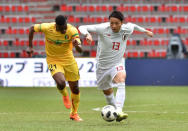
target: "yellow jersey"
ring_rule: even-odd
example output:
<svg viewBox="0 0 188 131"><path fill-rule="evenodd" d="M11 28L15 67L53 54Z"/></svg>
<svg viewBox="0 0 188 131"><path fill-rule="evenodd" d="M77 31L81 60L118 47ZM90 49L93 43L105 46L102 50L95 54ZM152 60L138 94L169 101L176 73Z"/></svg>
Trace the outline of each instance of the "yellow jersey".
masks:
<svg viewBox="0 0 188 131"><path fill-rule="evenodd" d="M56 30L55 22L51 22L53 23L47 23L35 24L34 27L34 31L37 32L43 32L45 35L45 49L47 56L47 61L58 61L63 63L63 65L68 65L74 63L75 61L72 50L73 47L72 42L73 39L76 39L80 42L78 31L75 27L70 24L67 24L67 29L65 34L58 32Z"/></svg>

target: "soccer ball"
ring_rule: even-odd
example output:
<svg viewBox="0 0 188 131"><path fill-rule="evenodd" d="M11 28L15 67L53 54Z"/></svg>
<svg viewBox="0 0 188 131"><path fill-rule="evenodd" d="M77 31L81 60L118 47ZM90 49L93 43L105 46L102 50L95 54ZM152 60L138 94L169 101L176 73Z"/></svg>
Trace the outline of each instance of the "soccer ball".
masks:
<svg viewBox="0 0 188 131"><path fill-rule="evenodd" d="M107 105L103 107L101 113L102 118L106 121L109 122L110 122L114 121L117 117L117 113L115 107L111 105Z"/></svg>

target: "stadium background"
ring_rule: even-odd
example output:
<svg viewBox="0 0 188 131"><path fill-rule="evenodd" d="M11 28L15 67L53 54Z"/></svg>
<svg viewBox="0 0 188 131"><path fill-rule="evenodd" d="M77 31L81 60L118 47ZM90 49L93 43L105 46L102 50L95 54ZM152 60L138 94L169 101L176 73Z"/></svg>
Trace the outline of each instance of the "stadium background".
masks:
<svg viewBox="0 0 188 131"><path fill-rule="evenodd" d="M180 34L183 42L188 50L188 0L0 0L0 130L5 131L60 131L64 130L69 131L104 131L126 131L187 131L188 127L188 96L187 98L188 86L181 85L188 85L188 59L175 59L167 60L166 53L170 37L174 33ZM67 16L69 22L77 27L83 24L93 24L108 21L109 13L114 9L122 11L125 15L126 22L133 22L154 32L155 36L153 38L149 38L139 32L135 32L128 41L125 55L127 72L126 100L124 110L129 114L129 118L125 121L118 123L116 122L108 123L103 120L100 115L100 109L106 104L103 94L93 87L92 83L87 83L91 88L80 88L81 92L81 100L79 110L79 114L84 120L84 122L78 123L69 120L69 110L66 110L62 102L61 95L56 88L42 88L52 84L56 87L49 73L48 80L44 78L47 72L46 67L44 46L44 35L39 33L35 35L33 44L34 44L35 53L34 58L27 58L26 50L28 43L28 38L29 28L32 24L53 21L56 15L62 14ZM86 73L81 76L80 81L86 78L94 80L93 75L95 71L95 61L97 41L96 35L91 47L82 37L84 54L77 54L74 49L74 54L79 60L80 73ZM18 83L17 88L1 88L8 85L7 83ZM36 88L29 88L32 84L33 80L37 80ZM138 86L128 86L130 85L140 85ZM23 69L25 62L26 66ZM25 86L25 88L20 87Z"/></svg>
<svg viewBox="0 0 188 131"><path fill-rule="evenodd" d="M182 60L181 64L175 65L173 64L181 62L174 60L171 68L168 68L169 62L155 67L155 71L160 73L155 73L157 77L150 77L154 66L162 63L161 58L164 62L166 59L168 46L170 37L175 33L180 34L183 43L188 50L188 14L188 0L113 0L53 0L55 1L47 0L0 0L0 10L1 14L0 19L0 57L2 62L7 58L27 58L26 49L28 45L28 38L29 28L32 24L46 22L53 22L55 18L58 14L66 15L69 23L70 23L77 27L84 24L94 24L108 21L109 14L114 10L120 10L125 16L125 22L132 22L144 27L147 29L152 31L155 35L153 38L149 38L145 35L139 32L135 31L127 42L127 48L124 55L127 59L127 63L133 63L129 60L137 61L137 63L141 68L134 67L130 64L126 64L128 73L127 84L134 85L139 85L138 80L143 81L140 85L179 85L188 85L188 71L186 65L188 60ZM77 57L85 58L96 57L97 38L94 34L94 40L90 46L82 36L81 37L84 52L80 54L73 49L74 55ZM33 40L34 50L34 58L45 58L45 51L44 34L40 33L36 33ZM144 71L145 76L152 78L152 80L146 79L150 82L144 82L144 78L140 78L138 69ZM1 75L4 69L7 72L4 68L12 65L4 64L7 62L1 63ZM152 62L145 59L155 59L159 61L147 67L145 66ZM179 72L172 73L172 70L179 70ZM143 59L143 62L138 62L137 59ZM178 82L172 82L175 78ZM1 79L5 78L2 74ZM146 69L150 68L150 72ZM145 62L145 65L141 64ZM165 82L160 82L165 80Z"/></svg>
<svg viewBox="0 0 188 131"><path fill-rule="evenodd" d="M154 32L155 37L151 38L148 38L144 35L138 32L134 32L134 36L129 39L127 43L127 50L125 54L128 58L165 58L169 38L172 33L180 33L183 42L188 48L188 28L187 24L188 20L187 14L188 14L188 0L119 0L53 0L55 1L47 0L0 0L0 10L1 14L0 19L0 44L1 48L0 55L1 58L27 57L25 50L28 43L28 38L29 28L32 24L36 23L49 22L53 22L56 15L60 14L68 16L68 22L78 27L79 25L86 24L92 24L104 22L108 21L108 17L111 11L116 10L122 11L126 17L125 18L125 22L132 22L142 26ZM41 56L45 55L44 48L44 38L43 34L36 34L34 40L35 56ZM82 37L84 53L80 55L75 52L76 56L96 57L96 50L97 40L93 41L92 46L89 46Z"/></svg>

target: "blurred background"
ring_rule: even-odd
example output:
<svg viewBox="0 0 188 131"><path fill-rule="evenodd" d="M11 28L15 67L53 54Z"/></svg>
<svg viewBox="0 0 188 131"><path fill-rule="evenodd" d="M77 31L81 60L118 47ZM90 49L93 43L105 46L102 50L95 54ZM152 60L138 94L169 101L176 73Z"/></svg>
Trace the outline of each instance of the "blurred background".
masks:
<svg viewBox="0 0 188 131"><path fill-rule="evenodd" d="M53 22L56 15L60 14L68 16L68 22L78 27L79 25L86 24L92 24L104 22L107 22L109 14L114 10L118 10L122 12L125 16L125 22L132 22L149 29L155 33L155 37L151 38L148 38L144 35L138 32L134 32L134 36L128 40L127 44L127 48L125 56L129 58L167 58L167 50L170 38L175 33L180 34L182 42L185 46L186 49L188 49L188 0L52 0L1 0L0 3L0 55L1 58L14 58L27 57L25 50L28 43L28 38L29 28L32 24L46 22ZM34 40L35 56L45 56L44 35L39 33L40 34L35 35ZM80 55L75 52L76 56L92 57L96 57L96 51L97 41L96 36L91 46L90 47L82 37L84 53Z"/></svg>
<svg viewBox="0 0 188 131"><path fill-rule="evenodd" d="M28 35L30 26L36 23L53 22L56 16L60 14L67 16L68 22L76 27L87 24L95 24L108 21L109 14L114 10L120 10L125 16L125 22L132 22L152 31L155 35L154 37L150 38L136 30L127 42L127 48L124 55L126 59L140 60L141 59L158 59L162 60L171 59L185 59L188 57L187 53L188 47L188 0L0 0L0 58L27 58L28 56L25 50L28 45ZM85 57L89 58L91 57L96 58L97 37L94 34L94 40L91 45L88 45L85 39L81 36L84 51L81 55L73 49L75 57ZM36 32L33 43L35 52L33 57L40 58L45 56L45 51L44 34ZM185 65L182 70L185 74L188 74ZM168 69L168 66L165 67L164 70ZM176 68L172 68L171 70L176 70ZM188 81L186 77L184 81ZM157 64L162 62L160 60ZM128 66L130 65L128 60ZM177 64L177 61L173 62ZM169 65L168 61L166 65ZM177 68L181 67L182 65Z"/></svg>
<svg viewBox="0 0 188 131"><path fill-rule="evenodd" d="M132 131L187 131L188 127L188 60L187 50L188 52L188 0L0 0L0 130L5 131L40 131L63 131L61 130L71 131L75 130L80 131L88 131L88 127L92 131L123 131L127 130ZM80 123L75 123L69 120L69 116L70 110L66 110L62 103L62 97L56 88L42 88L45 87L56 87L55 83L51 76L47 66L45 58L46 56L45 51L44 34L40 33L35 34L33 42L35 52L33 58L28 58L26 51L28 44L29 27L35 23L54 22L55 17L60 14L67 16L68 22L76 27L87 24L95 24L108 21L108 16L114 10L120 10L125 16L125 23L132 22L152 31L155 35L151 39L139 32L134 32L127 42L127 48L124 55L127 75L126 82L126 100L124 109L129 115L128 120L120 123L106 123L101 117L100 110L105 104L104 95L97 90L96 77L96 63L95 59L96 55L97 39L96 35L93 36L94 40L91 45L88 45L85 39L80 35L83 45L84 52L80 54L73 49L79 67L80 75L79 86L89 88L80 88L81 92L81 100L79 110L79 114L85 121Z"/></svg>

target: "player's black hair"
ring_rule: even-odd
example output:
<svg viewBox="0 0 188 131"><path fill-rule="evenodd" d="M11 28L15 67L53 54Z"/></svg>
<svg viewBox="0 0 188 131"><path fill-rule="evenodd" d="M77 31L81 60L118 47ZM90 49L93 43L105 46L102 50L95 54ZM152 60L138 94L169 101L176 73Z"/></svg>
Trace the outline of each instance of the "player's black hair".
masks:
<svg viewBox="0 0 188 131"><path fill-rule="evenodd" d="M120 20L121 21L125 20L124 19L124 15L119 11L114 11L109 15L109 19L112 17L114 17Z"/></svg>
<svg viewBox="0 0 188 131"><path fill-rule="evenodd" d="M58 15L55 19L56 24L62 26L60 25L64 25L68 22L66 20L68 19L66 17L62 15Z"/></svg>

